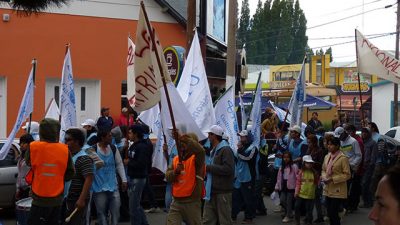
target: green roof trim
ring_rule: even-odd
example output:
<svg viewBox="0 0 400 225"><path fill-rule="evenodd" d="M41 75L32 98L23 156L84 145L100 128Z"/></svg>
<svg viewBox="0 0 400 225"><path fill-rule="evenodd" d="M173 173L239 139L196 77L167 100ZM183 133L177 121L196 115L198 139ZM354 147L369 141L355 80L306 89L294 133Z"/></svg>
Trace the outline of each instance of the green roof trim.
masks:
<svg viewBox="0 0 400 225"><path fill-rule="evenodd" d="M245 90L255 90L256 86L256 83L247 83L249 84L245 84ZM269 83L262 83L262 89L269 89L270 87Z"/></svg>
<svg viewBox="0 0 400 225"><path fill-rule="evenodd" d="M387 80L383 80L372 84L369 84L369 87L375 87L383 85L393 83L391 81Z"/></svg>

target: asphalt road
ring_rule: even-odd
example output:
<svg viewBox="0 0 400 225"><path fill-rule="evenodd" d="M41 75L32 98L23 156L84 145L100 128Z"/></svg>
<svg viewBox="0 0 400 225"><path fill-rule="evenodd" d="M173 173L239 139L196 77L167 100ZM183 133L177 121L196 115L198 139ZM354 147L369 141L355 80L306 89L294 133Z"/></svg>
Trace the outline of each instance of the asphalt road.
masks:
<svg viewBox="0 0 400 225"><path fill-rule="evenodd" d="M266 205L267 203L268 212L268 216L260 216L255 219L254 222L255 225L282 225L280 213L274 213L273 211L274 207L269 199L270 198L264 198ZM342 221L342 225L352 225L356 224L369 225L373 224L368 218L369 209L360 209L353 213L349 214L344 217ZM165 224L167 214L163 212L159 212L157 213L150 213L146 214L148 219L149 224L153 225ZM12 211L8 210L2 210L0 213L0 221L1 221L0 225L16 225L15 217ZM242 212L238 217L236 224L240 224L244 216ZM118 224L125 225L129 225L129 222L122 222ZM330 223L321 223L321 225L328 224ZM295 224L293 222L287 224ZM92 224L94 225L94 221Z"/></svg>

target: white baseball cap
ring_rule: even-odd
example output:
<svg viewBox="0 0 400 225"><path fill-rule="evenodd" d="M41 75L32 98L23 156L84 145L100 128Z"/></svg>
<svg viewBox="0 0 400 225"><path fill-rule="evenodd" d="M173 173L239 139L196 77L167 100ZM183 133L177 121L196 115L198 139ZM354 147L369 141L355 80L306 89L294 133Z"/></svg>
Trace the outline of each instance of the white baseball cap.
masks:
<svg viewBox="0 0 400 225"><path fill-rule="evenodd" d="M334 136L338 138L339 138L341 134L345 131L343 127L337 127L334 132Z"/></svg>
<svg viewBox="0 0 400 225"><path fill-rule="evenodd" d="M294 131L300 134L301 132L301 128L297 125L295 125L291 127L290 126L289 131Z"/></svg>
<svg viewBox="0 0 400 225"><path fill-rule="evenodd" d="M35 121L31 121L30 129L30 133L39 133L39 123ZM29 126L29 121L25 123L25 126L22 126L22 129L27 130Z"/></svg>
<svg viewBox="0 0 400 225"><path fill-rule="evenodd" d="M247 130L243 130L239 132L238 135L241 136L248 136L248 131Z"/></svg>
<svg viewBox="0 0 400 225"><path fill-rule="evenodd" d="M85 126L89 125L90 126L95 127L96 124L94 120L92 119L86 119L81 125L81 126Z"/></svg>
<svg viewBox="0 0 400 225"><path fill-rule="evenodd" d="M221 136L222 137L224 133L223 131L223 127L222 129L221 127L217 125L212 125L208 132L208 133L212 133L218 136Z"/></svg>
<svg viewBox="0 0 400 225"><path fill-rule="evenodd" d="M314 163L313 159L312 159L311 155L304 155L302 159L304 163L305 162Z"/></svg>

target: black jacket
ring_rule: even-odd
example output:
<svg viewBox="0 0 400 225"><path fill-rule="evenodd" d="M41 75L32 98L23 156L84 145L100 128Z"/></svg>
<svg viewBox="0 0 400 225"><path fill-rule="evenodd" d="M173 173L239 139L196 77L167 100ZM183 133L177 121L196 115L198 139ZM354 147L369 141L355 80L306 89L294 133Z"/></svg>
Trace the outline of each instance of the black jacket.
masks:
<svg viewBox="0 0 400 225"><path fill-rule="evenodd" d="M128 176L133 179L136 178L147 178L149 173L149 167L151 168L150 164L149 159L152 149L153 146L148 144L145 140L141 140L139 141L134 143L130 146L128 156L129 156L128 169Z"/></svg>

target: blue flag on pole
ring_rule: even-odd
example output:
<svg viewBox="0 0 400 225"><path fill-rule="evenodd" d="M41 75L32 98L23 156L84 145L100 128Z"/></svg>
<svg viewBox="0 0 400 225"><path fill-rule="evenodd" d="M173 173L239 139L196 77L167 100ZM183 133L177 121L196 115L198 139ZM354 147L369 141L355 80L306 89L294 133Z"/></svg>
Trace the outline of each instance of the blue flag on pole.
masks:
<svg viewBox="0 0 400 225"><path fill-rule="evenodd" d="M291 119L290 125L291 127L295 125L297 125L301 127L303 110L304 103L306 100L305 79L305 59L304 59L301 70L297 79L295 88L292 95L291 99L289 103L288 109L292 116Z"/></svg>

